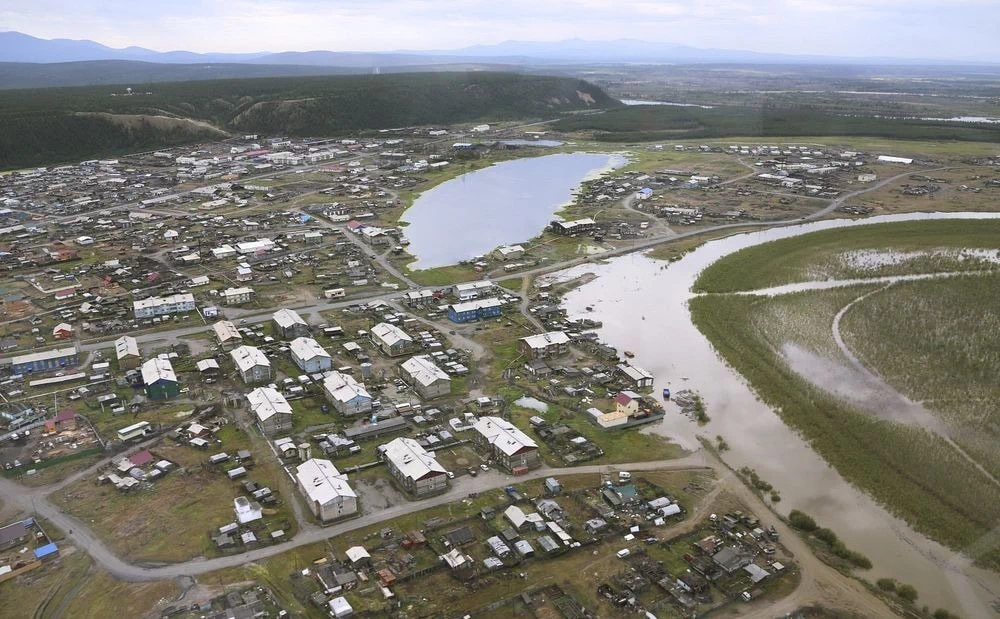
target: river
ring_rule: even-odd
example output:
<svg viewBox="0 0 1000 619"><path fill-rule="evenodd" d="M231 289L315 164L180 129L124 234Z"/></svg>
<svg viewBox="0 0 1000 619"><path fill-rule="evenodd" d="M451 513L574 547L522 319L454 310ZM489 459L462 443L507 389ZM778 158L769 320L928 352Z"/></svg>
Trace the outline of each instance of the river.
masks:
<svg viewBox="0 0 1000 619"><path fill-rule="evenodd" d="M587 306L594 308L588 315L604 323L599 333L603 342L635 352L635 363L657 376L653 391L692 389L701 394L712 421L700 427L670 407L664 421L646 430L665 435L688 449L698 449L697 436L724 436L731 449L723 455L731 467L750 466L781 492L780 510L801 509L837 533L849 547L870 557L875 567L862 575L871 581L887 575L916 587L920 595L919 604L945 608L966 617L997 617L988 606L1000 596L1000 575L971 566L965 557L919 534L847 482L770 408L758 400L743 378L727 366L692 323L687 305L696 276L712 262L744 247L817 230L892 221L950 218L996 218L998 213L929 213L874 217L863 220L828 220L737 235L709 242L671 264L638 254L625 255L600 264L584 264L550 276L554 279L570 279L589 272L599 276L569 293L563 301L569 315L584 314Z"/></svg>
<svg viewBox="0 0 1000 619"><path fill-rule="evenodd" d="M611 169L624 165L627 161L623 155L590 153L561 153L511 160L459 176L422 193L400 219L409 224L404 231L410 243L408 251L418 259L410 268L425 269L453 264L485 254L502 245L524 242L540 234L561 207L571 202L581 183Z"/></svg>

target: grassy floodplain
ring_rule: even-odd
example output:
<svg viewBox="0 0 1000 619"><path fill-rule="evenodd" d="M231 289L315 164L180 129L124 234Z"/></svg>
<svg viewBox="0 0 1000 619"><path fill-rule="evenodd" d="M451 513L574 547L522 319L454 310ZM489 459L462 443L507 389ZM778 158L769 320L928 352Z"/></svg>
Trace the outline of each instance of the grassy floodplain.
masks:
<svg viewBox="0 0 1000 619"><path fill-rule="evenodd" d="M876 287L864 285L770 297L712 294L695 297L690 304L694 322L728 363L750 381L755 391L844 476L922 532L954 548L967 549L1000 523L1000 487L939 437L921 428L877 418L804 379L787 361L781 350L790 343L839 365L848 362L833 338L831 326L839 310ZM995 377L1000 366L996 335L1000 330L994 309L1000 294L1000 275L989 273L895 284L851 306L840 324L847 346L870 369L911 400L920 401L946 425L956 443L989 472L997 476L997 422L991 404L999 400ZM756 288L809 279L819 265L839 265L838 254L868 249L896 250L997 247L998 222L976 221L882 224L821 232L769 243L732 254L705 270L698 287L715 292ZM959 270L959 261L914 260L860 273L836 273L849 277ZM1000 551L985 549L973 557L979 565L1000 568Z"/></svg>
<svg viewBox="0 0 1000 619"><path fill-rule="evenodd" d="M844 316L840 327L846 343L866 366L876 368L885 380L913 400L920 401L943 418L954 431L956 441L995 476L1000 477L1000 414L997 410L1000 394L997 370L1000 366L1000 317L995 308L1000 295L1000 274L974 275L936 280L899 283L854 305Z"/></svg>
<svg viewBox="0 0 1000 619"><path fill-rule="evenodd" d="M981 261L956 259L948 252L935 254L933 250L1000 249L1000 220L933 220L864 225L849 229L829 229L749 247L725 256L703 272L696 281L694 288L696 292L722 293L752 290L797 282L834 278L842 279L994 268L998 265ZM867 250L900 252L925 252L929 254L909 260L863 268L847 258Z"/></svg>

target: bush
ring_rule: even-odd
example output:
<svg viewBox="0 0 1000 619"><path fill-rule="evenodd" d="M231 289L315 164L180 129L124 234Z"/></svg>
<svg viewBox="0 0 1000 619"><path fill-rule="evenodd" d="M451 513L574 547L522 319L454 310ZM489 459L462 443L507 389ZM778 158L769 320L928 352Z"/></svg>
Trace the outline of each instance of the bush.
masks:
<svg viewBox="0 0 1000 619"><path fill-rule="evenodd" d="M831 530L827 528L819 528L814 531L814 535L820 540L833 547L837 546L839 541L837 535Z"/></svg>
<svg viewBox="0 0 1000 619"><path fill-rule="evenodd" d="M806 514L798 510L792 510L789 514L789 521L791 525L797 529L808 532L816 531L817 527L815 520Z"/></svg>
<svg viewBox="0 0 1000 619"><path fill-rule="evenodd" d="M948 610L944 609L937 609L932 615L934 619L951 619L955 617L955 616L951 614Z"/></svg>
<svg viewBox="0 0 1000 619"><path fill-rule="evenodd" d="M909 603L915 602L918 597L918 592L912 585L902 584L897 587L896 593L900 598Z"/></svg>
<svg viewBox="0 0 1000 619"><path fill-rule="evenodd" d="M877 588L883 591L890 592L894 592L896 588L897 584L895 580L891 578L881 578L876 581Z"/></svg>

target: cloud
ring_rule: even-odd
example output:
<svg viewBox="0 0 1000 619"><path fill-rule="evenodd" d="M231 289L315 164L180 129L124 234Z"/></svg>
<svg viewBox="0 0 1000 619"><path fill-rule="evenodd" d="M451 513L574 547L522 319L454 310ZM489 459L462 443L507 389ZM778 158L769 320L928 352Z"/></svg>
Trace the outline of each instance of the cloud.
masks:
<svg viewBox="0 0 1000 619"><path fill-rule="evenodd" d="M0 29L10 29L48 38L88 38L113 46L139 45L161 50L224 51L240 52L324 49L347 50L443 49L515 39L550 41L572 38L603 40L632 38L702 47L733 48L770 52L917 57L984 58L1000 59L1000 37L996 36L995 24L1000 23L1000 6L993 0L777 0L762 2L743 0L265 0L89 0L32 0L0 6Z"/></svg>

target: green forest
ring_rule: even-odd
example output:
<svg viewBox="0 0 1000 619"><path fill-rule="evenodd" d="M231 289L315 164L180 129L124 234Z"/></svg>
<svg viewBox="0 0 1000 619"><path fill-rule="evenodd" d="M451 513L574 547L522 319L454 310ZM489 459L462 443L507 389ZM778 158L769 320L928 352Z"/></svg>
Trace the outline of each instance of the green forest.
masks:
<svg viewBox="0 0 1000 619"><path fill-rule="evenodd" d="M809 106L787 107L759 106L721 106L708 109L693 107L656 106L629 106L594 115L582 115L562 119L553 126L560 131L592 131L595 138L604 141L660 141L687 139L733 137L828 136L865 136L922 140L1000 141L1000 126L987 124L963 124L915 119L894 119L831 112Z"/></svg>
<svg viewBox="0 0 1000 619"><path fill-rule="evenodd" d="M213 135L211 128L186 125L138 122L133 118L123 123L113 115L123 115L195 119L229 132L297 136L329 136L357 130L478 121L549 118L566 111L614 107L621 104L594 85L580 79L485 72L459 73L444 72L378 75L265 78L163 83L134 87L135 94L126 97L124 87L101 86L0 91L0 168L13 168L79 160L104 155L200 141ZM92 111L113 116L86 115Z"/></svg>

